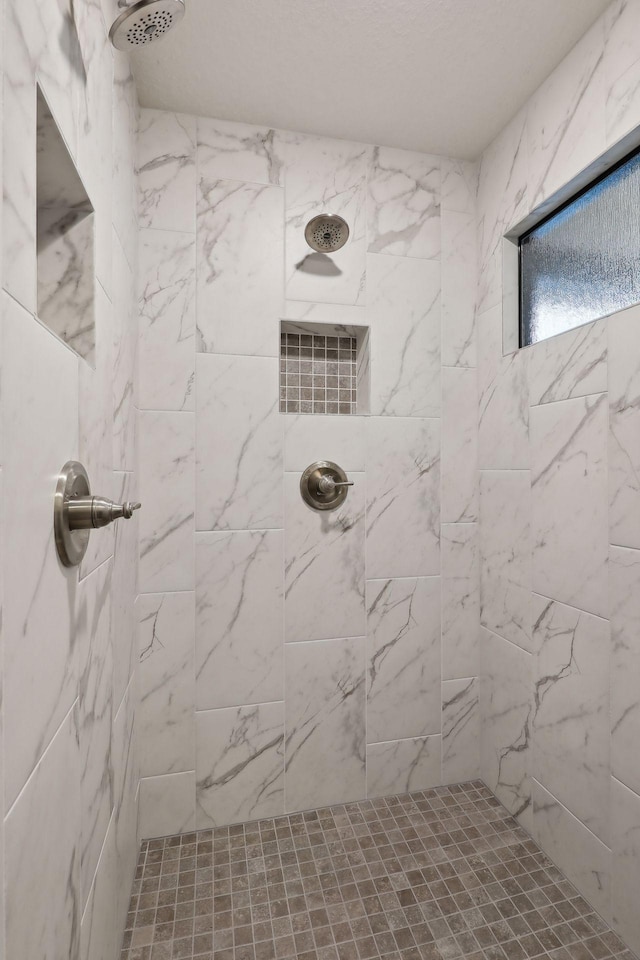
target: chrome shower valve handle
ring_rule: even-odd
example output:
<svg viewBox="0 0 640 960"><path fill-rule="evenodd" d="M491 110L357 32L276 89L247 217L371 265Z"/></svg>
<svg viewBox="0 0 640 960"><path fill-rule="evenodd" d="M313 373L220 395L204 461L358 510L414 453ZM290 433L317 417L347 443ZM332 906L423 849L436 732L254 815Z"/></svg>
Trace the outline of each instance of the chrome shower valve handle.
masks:
<svg viewBox="0 0 640 960"><path fill-rule="evenodd" d="M101 528L120 518L130 519L141 506L140 502L126 502L119 504L109 499L91 495L88 475L83 465L76 461L68 461L62 469L59 476L54 499L54 529L56 546L61 563L67 567L79 564L86 553L91 529Z"/></svg>

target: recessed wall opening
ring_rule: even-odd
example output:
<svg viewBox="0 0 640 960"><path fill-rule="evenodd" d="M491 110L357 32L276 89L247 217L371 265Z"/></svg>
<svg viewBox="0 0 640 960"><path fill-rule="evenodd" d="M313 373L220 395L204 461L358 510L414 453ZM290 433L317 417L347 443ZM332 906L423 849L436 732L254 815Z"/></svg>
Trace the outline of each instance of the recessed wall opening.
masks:
<svg viewBox="0 0 640 960"><path fill-rule="evenodd" d="M39 88L37 92L37 308L39 319L91 366L95 363L94 279L94 214L92 205L52 114Z"/></svg>
<svg viewBox="0 0 640 960"><path fill-rule="evenodd" d="M280 339L280 412L287 413L349 415L369 413L369 339L367 327L282 321Z"/></svg>

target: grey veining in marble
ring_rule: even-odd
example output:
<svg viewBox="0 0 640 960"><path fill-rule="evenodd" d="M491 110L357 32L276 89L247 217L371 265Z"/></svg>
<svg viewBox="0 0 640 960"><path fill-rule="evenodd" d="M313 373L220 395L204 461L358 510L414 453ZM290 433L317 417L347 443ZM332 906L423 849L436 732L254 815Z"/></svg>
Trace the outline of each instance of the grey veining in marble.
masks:
<svg viewBox="0 0 640 960"><path fill-rule="evenodd" d="M278 410L278 361L274 358L219 356L199 354L196 359L196 416L198 423L207 424L207 429L198 432L196 488L196 526L198 530L281 528L283 523L282 482L283 430Z"/></svg>
<svg viewBox="0 0 640 960"><path fill-rule="evenodd" d="M621 546L640 547L640 438L637 419L640 415L640 366L638 355L640 308L634 307L610 317L607 321L609 350L608 357L609 440L608 445L610 542Z"/></svg>
<svg viewBox="0 0 640 960"><path fill-rule="evenodd" d="M529 830L531 823L531 787L529 769L531 750L532 722L532 667L530 654L482 627L481 632L481 664L482 672L481 695L482 726L481 737L481 760L482 778L508 810Z"/></svg>
<svg viewBox="0 0 640 960"><path fill-rule="evenodd" d="M441 181L440 158L387 147L374 147L368 179L368 248L370 252L437 260L440 254L440 187Z"/></svg>
<svg viewBox="0 0 640 960"><path fill-rule="evenodd" d="M197 348L200 352L277 357L279 348L277 321L282 311L284 293L282 271L284 232L284 190L277 186L230 180L212 180L201 178L198 185L197 222Z"/></svg>
<svg viewBox="0 0 640 960"><path fill-rule="evenodd" d="M193 235L169 231L144 229L140 233L139 286L139 401L142 409L193 410L195 405L195 288L196 266L195 243Z"/></svg>
<svg viewBox="0 0 640 960"><path fill-rule="evenodd" d="M608 499L606 463L608 406L606 393L531 408L531 435L532 465L531 482L533 561L533 588L536 592L603 617L609 616L607 561L608 551Z"/></svg>
<svg viewBox="0 0 640 960"><path fill-rule="evenodd" d="M590 830L609 845L610 754L609 705L610 628L607 621L534 594L532 602L533 642L535 653L533 660L534 708L531 773Z"/></svg>
<svg viewBox="0 0 640 960"><path fill-rule="evenodd" d="M444 681L442 685L442 783L459 783L469 779L474 779L480 776L480 718L479 689L481 681L476 677Z"/></svg>
<svg viewBox="0 0 640 960"><path fill-rule="evenodd" d="M195 693L194 642L194 592L181 592L164 594L143 594L138 597L136 608L137 618L139 700L138 705L140 760L140 775L146 777L194 769L195 759L194 703Z"/></svg>
<svg viewBox="0 0 640 960"><path fill-rule="evenodd" d="M482 625L526 650L531 651L531 546L530 519L531 513L530 480L529 471L496 471L481 471L480 478L480 515L481 575L480 600Z"/></svg>
<svg viewBox="0 0 640 960"><path fill-rule="evenodd" d="M611 604L611 760L612 774L640 795L640 770L638 766L638 746L640 732L640 551L618 547L611 547L609 567Z"/></svg>
<svg viewBox="0 0 640 960"><path fill-rule="evenodd" d="M355 485L349 491L346 501L336 511L316 512L301 499L299 474L285 473L285 640L290 641L316 640L344 636L359 636L365 633L365 474L352 472L348 475Z"/></svg>
<svg viewBox="0 0 640 960"><path fill-rule="evenodd" d="M413 419L372 417L367 423L368 468L367 473L367 575L372 578L426 576L439 574L439 555L440 421L433 419Z"/></svg>
<svg viewBox="0 0 640 960"><path fill-rule="evenodd" d="M198 712L197 716L196 783L196 824L198 829L207 828L219 823L225 824L281 814L284 810L284 709L282 703L267 703L250 706Z"/></svg>
<svg viewBox="0 0 640 960"><path fill-rule="evenodd" d="M193 202L196 178L195 156L196 148L196 118L187 115L157 110L146 109L141 112L138 139L138 176L140 200L140 226L181 231L193 233L195 229L195 211ZM162 144L162 150L158 152L158 144Z"/></svg>
<svg viewBox="0 0 640 960"><path fill-rule="evenodd" d="M440 748L441 738L438 734L427 737L367 744L367 796L371 798L391 795L396 793L430 789L441 784Z"/></svg>
<svg viewBox="0 0 640 960"><path fill-rule="evenodd" d="M318 804L344 803L364 796L366 734L365 725L365 637L352 638L287 644L285 654L285 679L287 694L285 713L286 743L286 804L288 810L303 810Z"/></svg>
<svg viewBox="0 0 640 960"><path fill-rule="evenodd" d="M382 416L435 417L440 416L440 269L437 263L427 263L414 259L368 254L367 259L367 319L371 326L371 413Z"/></svg>
<svg viewBox="0 0 640 960"><path fill-rule="evenodd" d="M219 179L250 181L256 183L283 185L284 170L279 148L278 132L271 128L202 117L197 118L198 173L210 180Z"/></svg>
<svg viewBox="0 0 640 960"><path fill-rule="evenodd" d="M283 532L266 531L198 533L196 539L196 705L199 710L279 700L283 698Z"/></svg>
<svg viewBox="0 0 640 960"><path fill-rule="evenodd" d="M480 577L478 533L478 524L442 524L441 531L442 626L442 677L446 680L477 676L479 672Z"/></svg>
<svg viewBox="0 0 640 960"><path fill-rule="evenodd" d="M436 734L440 728L440 579L430 578L391 580L371 580L367 582L367 738L369 743Z"/></svg>
<svg viewBox="0 0 640 960"><path fill-rule="evenodd" d="M531 405L547 403L607 391L607 321L600 320L534 344L528 350L529 401Z"/></svg>

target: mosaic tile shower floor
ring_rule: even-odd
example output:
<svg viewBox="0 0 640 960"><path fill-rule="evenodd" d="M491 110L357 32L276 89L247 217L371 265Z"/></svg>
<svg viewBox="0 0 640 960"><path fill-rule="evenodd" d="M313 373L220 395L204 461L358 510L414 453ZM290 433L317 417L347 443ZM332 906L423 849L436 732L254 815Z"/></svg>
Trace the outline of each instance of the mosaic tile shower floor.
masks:
<svg viewBox="0 0 640 960"><path fill-rule="evenodd" d="M288 960L366 960L379 957L409 960L525 960L540 957L556 960L634 960L630 952L480 781L412 794L360 802L142 843L121 960Z"/></svg>

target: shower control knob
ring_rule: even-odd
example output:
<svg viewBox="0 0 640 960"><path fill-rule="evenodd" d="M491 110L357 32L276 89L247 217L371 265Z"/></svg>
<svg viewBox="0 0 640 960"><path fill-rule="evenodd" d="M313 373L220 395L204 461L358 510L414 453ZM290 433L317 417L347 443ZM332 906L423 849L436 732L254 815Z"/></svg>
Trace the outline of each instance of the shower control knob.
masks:
<svg viewBox="0 0 640 960"><path fill-rule="evenodd" d="M342 505L346 499L349 487L355 484L347 478L343 469L331 461L320 460L310 464L302 474L300 482L300 489L303 500L312 508L319 511L333 510Z"/></svg>
<svg viewBox="0 0 640 960"><path fill-rule="evenodd" d="M126 502L122 504L118 504L108 499L96 496L84 496L86 497L71 498L67 503L70 530L76 530L101 528L120 518L130 519L134 511L141 508L141 504Z"/></svg>
<svg viewBox="0 0 640 960"><path fill-rule="evenodd" d="M69 567L80 563L86 552L91 530L103 527L120 518L129 519L142 505L137 502L126 502L119 504L107 498L92 495L88 475L82 464L76 461L68 461L63 467L59 475L54 498L54 526L55 540L59 558L63 565Z"/></svg>

